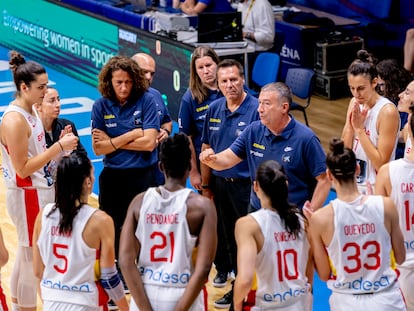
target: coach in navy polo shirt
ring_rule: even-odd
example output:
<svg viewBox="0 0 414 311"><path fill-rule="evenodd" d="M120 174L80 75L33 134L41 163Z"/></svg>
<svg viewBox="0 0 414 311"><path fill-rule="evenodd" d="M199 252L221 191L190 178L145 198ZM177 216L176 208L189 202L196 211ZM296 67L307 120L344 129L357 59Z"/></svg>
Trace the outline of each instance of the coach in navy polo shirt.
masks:
<svg viewBox="0 0 414 311"><path fill-rule="evenodd" d="M263 86L259 96L259 111L260 121L255 122L245 129L235 142L228 148L216 154L213 149L206 149L200 155L200 161L216 170L228 169L247 158L250 175L254 180L257 167L261 162L272 159L282 164L288 177L289 201L297 205L301 208L306 201L310 199L310 208L315 210L321 207L327 198L330 187L330 183L326 175L325 154L319 140L312 130L295 120L289 113L289 106L292 100L291 90L283 83L278 82ZM253 193L251 197L251 207L255 210L261 208L257 196Z"/></svg>
<svg viewBox="0 0 414 311"><path fill-rule="evenodd" d="M250 200L251 182L247 161L242 161L236 165L226 170L211 170L207 165L201 165L201 171L203 194L214 199L218 217L217 231L218 235L218 245L214 263L218 273L213 280L213 286L222 287L226 285L229 273L236 270L236 244L234 234L234 230L237 219L247 214ZM217 65L217 78L218 86L224 97L218 99L211 103L207 111L202 134L202 150L212 148L218 152L226 149L235 141L249 124L259 119L258 109L258 100L244 91L244 74L242 65L238 61L231 59L225 59ZM231 291L213 304L218 308L226 308L230 306L233 297Z"/></svg>

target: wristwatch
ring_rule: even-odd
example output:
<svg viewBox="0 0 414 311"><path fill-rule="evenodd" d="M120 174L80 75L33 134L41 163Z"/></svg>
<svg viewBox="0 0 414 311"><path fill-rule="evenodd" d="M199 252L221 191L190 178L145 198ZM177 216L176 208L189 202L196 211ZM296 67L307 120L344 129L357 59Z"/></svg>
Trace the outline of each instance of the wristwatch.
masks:
<svg viewBox="0 0 414 311"><path fill-rule="evenodd" d="M251 40L252 40L252 34L249 32L247 32L245 36L246 39Z"/></svg>
<svg viewBox="0 0 414 311"><path fill-rule="evenodd" d="M208 189L211 187L207 184L204 184L200 186L202 187L200 188L204 189Z"/></svg>

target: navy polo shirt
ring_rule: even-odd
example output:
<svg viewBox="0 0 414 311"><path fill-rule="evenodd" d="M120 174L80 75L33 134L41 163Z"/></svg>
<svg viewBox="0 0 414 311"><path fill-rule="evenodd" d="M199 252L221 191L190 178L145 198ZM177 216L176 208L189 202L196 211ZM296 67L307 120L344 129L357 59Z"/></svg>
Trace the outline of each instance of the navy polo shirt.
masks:
<svg viewBox="0 0 414 311"><path fill-rule="evenodd" d="M244 129L254 121L259 120L259 115L257 111L258 107L258 99L248 94L239 107L232 113L227 107L227 102L225 96L211 103L207 112L203 130L203 134L201 139L202 143L210 145L216 153L224 150L230 146L240 135ZM212 173L217 176L227 178L231 177L236 178L250 178L249 170L247 161L242 161L237 165L229 169L220 171L212 170Z"/></svg>
<svg viewBox="0 0 414 311"><path fill-rule="evenodd" d="M258 120L245 129L236 141L230 147L233 152L239 157L248 161L249 169L252 180L255 180L256 170L260 163L267 160L274 160L280 163L284 168L288 178L288 200L301 208L307 199L311 199L317 180L314 178L326 172L326 156L318 138L310 128L295 120L292 115L291 120L281 134L276 136L272 133ZM251 200L251 204L254 209L260 209L260 202L255 193L252 191Z"/></svg>
<svg viewBox="0 0 414 311"><path fill-rule="evenodd" d="M154 99L156 104L160 122L160 126L165 123L170 122L172 121L171 116L165 104L161 94L158 90L151 87L148 90L149 94L150 92L154 97Z"/></svg>
<svg viewBox="0 0 414 311"><path fill-rule="evenodd" d="M154 129L159 131L160 123L156 104L153 95L147 91L138 99L134 102L128 102L121 107L118 102L114 102L107 98L102 97L96 100L92 108L91 120L92 128L97 128L106 132L111 137L117 137L136 128L149 129ZM145 168L157 163L157 153L156 148L153 152L141 151L137 151L118 149L118 150L104 156L103 163L105 167L121 169L132 168Z"/></svg>
<svg viewBox="0 0 414 311"><path fill-rule="evenodd" d="M178 119L179 127L179 131L193 137L192 138L197 158L200 153L201 149L201 138L205 117L210 103L219 98L223 96L219 90L215 91L209 90L209 94L206 100L202 103L198 103L196 99L192 97L191 91L188 88L183 96L180 107Z"/></svg>

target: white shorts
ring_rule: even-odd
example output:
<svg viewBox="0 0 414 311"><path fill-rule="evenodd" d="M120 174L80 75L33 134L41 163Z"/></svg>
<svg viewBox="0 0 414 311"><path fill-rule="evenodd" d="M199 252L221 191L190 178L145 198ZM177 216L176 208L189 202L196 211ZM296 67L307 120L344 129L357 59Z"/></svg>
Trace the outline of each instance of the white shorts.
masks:
<svg viewBox="0 0 414 311"><path fill-rule="evenodd" d="M414 268L406 268L399 266L398 269L400 272L399 278L398 278L404 297L407 306L407 310L410 311L414 311L414 291L413 293L414 285Z"/></svg>
<svg viewBox="0 0 414 311"><path fill-rule="evenodd" d="M373 310L390 311L407 311L399 285L393 287L393 288L373 294L369 294L357 295L332 292L329 301L331 311L369 311Z"/></svg>
<svg viewBox="0 0 414 311"><path fill-rule="evenodd" d="M54 193L53 188L45 189L30 189L16 188L14 189L8 189L6 193L6 204L8 213L16 228L18 239L19 246L32 247L32 237L35 219L40 209L44 207L45 205L54 201Z"/></svg>
<svg viewBox="0 0 414 311"><path fill-rule="evenodd" d="M151 285L145 285L145 290L148 298L151 304L153 311L173 311L178 301L182 296L186 288L178 288L166 287ZM194 302L189 311L207 311L207 292L205 287L204 287ZM136 305L134 300L131 296L130 305L130 311L139 311L139 309Z"/></svg>
<svg viewBox="0 0 414 311"><path fill-rule="evenodd" d="M249 310L254 311L274 310L281 311L312 311L313 307L313 295L309 292L308 294L300 296L298 299L296 296L294 303L287 306L276 307L273 305L269 308L264 308L256 306L254 306Z"/></svg>
<svg viewBox="0 0 414 311"><path fill-rule="evenodd" d="M49 301L44 301L43 304L43 311L57 311L55 310L64 311L103 311L103 306L99 307L85 306L77 304L70 304L61 302Z"/></svg>

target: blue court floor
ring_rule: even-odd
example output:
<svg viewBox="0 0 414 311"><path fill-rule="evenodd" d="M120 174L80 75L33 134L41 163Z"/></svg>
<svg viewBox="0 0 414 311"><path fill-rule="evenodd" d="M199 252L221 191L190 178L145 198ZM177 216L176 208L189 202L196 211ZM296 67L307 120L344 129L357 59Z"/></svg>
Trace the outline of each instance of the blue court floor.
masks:
<svg viewBox="0 0 414 311"><path fill-rule="evenodd" d="M49 78L49 84L58 90L61 98L61 117L68 119L74 122L79 133L81 142L87 151L95 169L95 176L98 177L102 169L102 157L98 157L93 153L91 139L90 114L93 103L100 95L96 88L68 76L50 68L43 64L48 72ZM9 69L8 58L8 50L0 46L0 117L2 115L10 101L12 101L15 90L14 84L11 72ZM314 281L314 311L321 311L329 310L328 300L330 293L323 281L322 283L316 275ZM94 190L94 194L99 194L98 183L95 181ZM336 195L332 191L328 200L333 199ZM176 124L173 129L177 130Z"/></svg>

